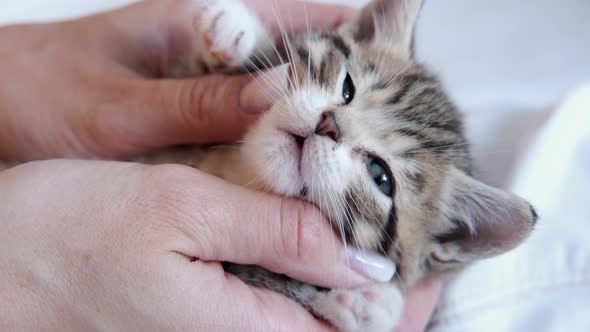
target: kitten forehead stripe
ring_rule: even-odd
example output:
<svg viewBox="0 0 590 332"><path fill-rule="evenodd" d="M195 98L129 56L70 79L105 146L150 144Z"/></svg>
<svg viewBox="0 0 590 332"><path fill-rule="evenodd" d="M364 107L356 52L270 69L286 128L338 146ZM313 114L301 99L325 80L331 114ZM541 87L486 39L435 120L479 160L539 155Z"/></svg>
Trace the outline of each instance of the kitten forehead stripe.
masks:
<svg viewBox="0 0 590 332"><path fill-rule="evenodd" d="M405 127L398 129L394 130L394 132L403 136L413 137L414 138L418 140L428 140L428 137L422 132L409 128Z"/></svg>
<svg viewBox="0 0 590 332"><path fill-rule="evenodd" d="M334 55L333 51L329 51L322 59L319 70L319 77L318 79L320 84L324 86L329 86L330 80L330 74L334 72L334 66L337 66L336 61L334 61L333 56ZM313 73L311 73L312 76L317 76Z"/></svg>
<svg viewBox="0 0 590 332"><path fill-rule="evenodd" d="M337 49L347 58L350 56L350 49L346 44L342 38L338 36L333 36L331 39L332 42L336 48Z"/></svg>
<svg viewBox="0 0 590 332"><path fill-rule="evenodd" d="M405 121L417 123L427 123L429 128L433 128L452 133L460 137L463 132L462 122L458 116L449 116L449 114L456 114L457 112L453 104L444 96L444 92L433 86L428 86L417 93L413 93L409 105L396 111L396 115L403 117Z"/></svg>
<svg viewBox="0 0 590 332"><path fill-rule="evenodd" d="M420 144L420 148L413 148L405 152L410 155L413 153L427 150L435 154L439 154L448 150L452 150L458 145L465 144L461 141L455 140L444 140L437 138L432 137L432 135L427 135L427 133L416 130L409 128L402 128L398 129L395 129L394 132L402 136L414 138Z"/></svg>
<svg viewBox="0 0 590 332"><path fill-rule="evenodd" d="M346 43L341 37L337 35L323 34L322 37L331 41L334 47L338 50L347 58L349 57L351 52L350 48Z"/></svg>
<svg viewBox="0 0 590 332"><path fill-rule="evenodd" d="M309 51L303 48L299 47L296 51L303 65L313 68L313 66L311 63L312 60L311 59Z"/></svg>
<svg viewBox="0 0 590 332"><path fill-rule="evenodd" d="M380 80L375 83L371 85L371 90L375 91L377 90L381 90L385 89L389 87L389 83L383 80Z"/></svg>
<svg viewBox="0 0 590 332"><path fill-rule="evenodd" d="M411 90L415 86L421 84L435 82L433 77L418 73L413 73L415 74L410 74L405 76L401 76L398 80L401 81L401 86L399 90L392 96L386 101L387 104L392 105L398 104Z"/></svg>

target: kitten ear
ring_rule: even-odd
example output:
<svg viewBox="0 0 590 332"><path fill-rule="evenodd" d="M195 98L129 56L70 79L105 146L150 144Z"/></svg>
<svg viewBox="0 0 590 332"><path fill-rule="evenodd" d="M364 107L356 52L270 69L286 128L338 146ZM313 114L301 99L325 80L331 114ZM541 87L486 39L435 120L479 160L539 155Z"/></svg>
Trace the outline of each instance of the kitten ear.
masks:
<svg viewBox="0 0 590 332"><path fill-rule="evenodd" d="M451 224L451 230L435 236L436 246L430 257L432 265L437 266L441 269L450 268L454 265L461 265L479 259L494 256L505 252L517 246L525 240L532 231L537 220L537 214L531 205L523 199L513 194L489 186L472 178L461 171L456 170L451 174L450 194L446 202L446 210L445 217Z"/></svg>
<svg viewBox="0 0 590 332"><path fill-rule="evenodd" d="M423 0L372 0L357 16L354 20L344 26L345 30L352 35L354 39L361 43L365 42L369 43L374 42L392 44L410 57L412 54L414 29L422 4Z"/></svg>

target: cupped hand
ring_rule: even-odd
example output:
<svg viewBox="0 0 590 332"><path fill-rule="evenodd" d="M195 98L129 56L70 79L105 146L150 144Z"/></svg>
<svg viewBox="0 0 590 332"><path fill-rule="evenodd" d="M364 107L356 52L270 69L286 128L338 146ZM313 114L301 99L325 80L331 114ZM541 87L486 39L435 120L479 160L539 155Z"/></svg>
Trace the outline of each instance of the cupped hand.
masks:
<svg viewBox="0 0 590 332"><path fill-rule="evenodd" d="M296 303L272 291L251 287L223 271L220 261L258 265L309 283L330 287L353 287L367 281L362 270L350 271L340 244L325 221L316 209L303 203L249 191L183 166L151 166L113 162L57 160L27 163L0 173L0 301L0 331L58 330L63 331L99 330L186 331L192 330L231 331L238 327L243 331L329 331L329 327L317 320ZM432 285L410 292L405 318L399 331L421 331L427 321L440 288Z"/></svg>
<svg viewBox="0 0 590 332"><path fill-rule="evenodd" d="M184 166L150 166L113 162L57 160L24 164L0 173L0 305L0 331L58 330L63 331L106 330L131 331L233 331L238 328L242 331L321 331L330 329L293 301L271 291L248 286L234 276L225 273L219 261L253 264L315 284L331 287L355 286L368 281L360 274L349 269L342 248L326 222L315 208L300 202L249 191Z"/></svg>
<svg viewBox="0 0 590 332"><path fill-rule="evenodd" d="M272 101L253 83L250 75L236 76L213 75L200 78L177 80L165 76L188 57L199 38L192 29L198 7L195 0L149 0L115 11L67 22L0 28L0 72L4 83L0 85L0 160L30 160L63 157L126 157L169 145L189 143L210 143L236 140L242 137L246 128ZM309 3L305 6L288 0L275 1L278 12L298 12L284 28L293 31L324 28L338 24L351 14L350 8ZM253 0L248 3L275 32L278 24L273 6L266 1ZM303 15L303 9L312 14Z"/></svg>
<svg viewBox="0 0 590 332"><path fill-rule="evenodd" d="M431 316L434 310L442 290L442 281L437 279L431 279L420 284L416 287L408 291L405 295L406 301L404 309L404 312L400 326L394 332L418 332L425 331Z"/></svg>

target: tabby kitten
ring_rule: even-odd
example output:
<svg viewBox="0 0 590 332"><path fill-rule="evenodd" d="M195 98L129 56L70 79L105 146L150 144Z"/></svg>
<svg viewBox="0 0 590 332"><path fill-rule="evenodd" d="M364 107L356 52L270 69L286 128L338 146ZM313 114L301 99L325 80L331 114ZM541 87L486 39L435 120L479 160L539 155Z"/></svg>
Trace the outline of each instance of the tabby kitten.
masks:
<svg viewBox="0 0 590 332"><path fill-rule="evenodd" d="M355 290L324 290L256 267L227 264L226 269L251 284L278 291L295 300L342 331L390 331L398 324L403 305L400 287L409 287L422 279L445 272L455 271L476 260L504 253L520 244L532 230L537 218L531 205L517 196L488 186L473 178L468 147L463 130L463 120L436 77L412 57L413 29L421 7L421 0L373 0L350 22L332 31L313 32L290 38L287 43L289 81L283 95L255 125L236 149L208 149L196 147L189 152L165 152L149 158L151 162L173 161L188 164L238 184L308 201L316 205L350 244L386 255L397 264L397 275L391 283L374 285ZM202 35L209 34L209 38L203 38L193 61L192 72L197 74L221 68L239 68L277 57L268 32L253 14L238 0L201 1L201 14L197 28Z"/></svg>

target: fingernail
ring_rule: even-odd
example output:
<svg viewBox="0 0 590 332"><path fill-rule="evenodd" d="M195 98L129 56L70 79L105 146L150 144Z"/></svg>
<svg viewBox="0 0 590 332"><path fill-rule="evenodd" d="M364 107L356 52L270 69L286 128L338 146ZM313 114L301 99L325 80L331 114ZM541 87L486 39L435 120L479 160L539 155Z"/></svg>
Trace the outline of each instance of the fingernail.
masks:
<svg viewBox="0 0 590 332"><path fill-rule="evenodd" d="M396 267L394 262L387 258L367 251L361 251L350 248L345 249L345 258L352 269L356 272L366 277L374 280L378 282L387 282L392 279L396 271Z"/></svg>
<svg viewBox="0 0 590 332"><path fill-rule="evenodd" d="M260 73L247 84L242 90L240 94L240 104L245 113L253 113L253 114L262 112L268 110L277 99L286 95L288 84L287 86L288 65L282 65Z"/></svg>

